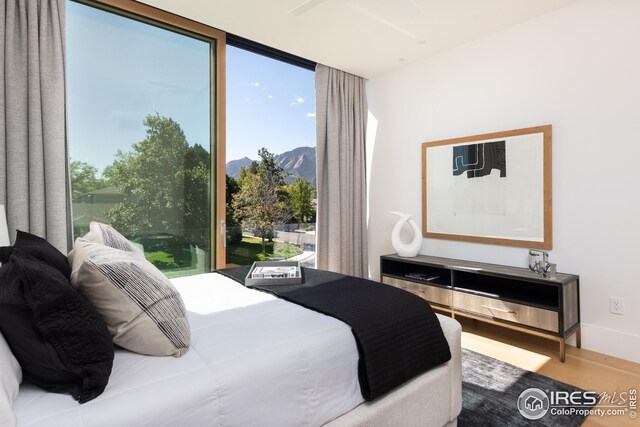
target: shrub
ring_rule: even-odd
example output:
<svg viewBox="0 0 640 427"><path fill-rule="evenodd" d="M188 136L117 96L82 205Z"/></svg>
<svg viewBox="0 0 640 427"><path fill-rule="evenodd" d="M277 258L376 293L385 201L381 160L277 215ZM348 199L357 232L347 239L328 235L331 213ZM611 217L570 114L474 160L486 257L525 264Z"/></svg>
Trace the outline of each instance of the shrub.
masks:
<svg viewBox="0 0 640 427"><path fill-rule="evenodd" d="M242 228L238 226L236 227L227 227L227 243L228 245L232 245L240 243L242 240Z"/></svg>

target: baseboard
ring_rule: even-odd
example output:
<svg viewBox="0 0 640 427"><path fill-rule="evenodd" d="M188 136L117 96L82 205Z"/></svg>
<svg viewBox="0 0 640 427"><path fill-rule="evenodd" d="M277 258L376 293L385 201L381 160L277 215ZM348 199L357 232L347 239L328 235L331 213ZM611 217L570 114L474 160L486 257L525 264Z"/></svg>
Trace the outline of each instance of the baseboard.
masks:
<svg viewBox="0 0 640 427"><path fill-rule="evenodd" d="M640 335L630 334L626 332L619 331L590 324L581 323L582 339L582 347L594 351L637 363L640 363Z"/></svg>

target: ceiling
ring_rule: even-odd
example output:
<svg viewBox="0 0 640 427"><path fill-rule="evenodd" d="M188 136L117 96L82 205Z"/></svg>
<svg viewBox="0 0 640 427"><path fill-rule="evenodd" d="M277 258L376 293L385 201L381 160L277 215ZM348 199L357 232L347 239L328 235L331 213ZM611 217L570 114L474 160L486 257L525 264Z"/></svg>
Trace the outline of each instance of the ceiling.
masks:
<svg viewBox="0 0 640 427"><path fill-rule="evenodd" d="M368 78L521 23L570 4L578 0L180 0L138 0L145 3L257 42L336 68Z"/></svg>

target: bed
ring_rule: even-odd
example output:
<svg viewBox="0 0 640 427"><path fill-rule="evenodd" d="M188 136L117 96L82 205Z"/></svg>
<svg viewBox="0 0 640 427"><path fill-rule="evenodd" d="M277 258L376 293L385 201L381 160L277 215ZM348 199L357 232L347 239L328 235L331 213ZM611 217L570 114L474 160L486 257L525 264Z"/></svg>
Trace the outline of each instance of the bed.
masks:
<svg viewBox="0 0 640 427"><path fill-rule="evenodd" d="M24 382L13 405L19 426L231 426L296 426L411 425L430 426L455 425L461 406L460 326L454 319L438 316L452 355L451 360L409 381L402 386L370 402L364 402L359 388L357 372L358 352L350 327L338 320L285 301L267 293L250 289L216 272L171 280L184 300L191 329L191 347L181 358L145 356L124 350L117 350L108 386L100 397L80 405L68 395L49 393Z"/></svg>

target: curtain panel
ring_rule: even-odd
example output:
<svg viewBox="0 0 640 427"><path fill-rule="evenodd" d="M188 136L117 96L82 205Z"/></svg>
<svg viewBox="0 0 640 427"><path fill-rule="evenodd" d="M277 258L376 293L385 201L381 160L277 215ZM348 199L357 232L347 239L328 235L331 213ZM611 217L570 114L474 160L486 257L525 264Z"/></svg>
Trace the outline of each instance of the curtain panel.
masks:
<svg viewBox="0 0 640 427"><path fill-rule="evenodd" d="M368 258L366 212L367 207L366 194L366 169L365 140L368 110L365 89L365 82L363 78L319 64L316 68L317 183L318 201L316 243L316 263L318 268L361 277L368 277Z"/></svg>
<svg viewBox="0 0 640 427"><path fill-rule="evenodd" d="M65 95L65 0L5 0L0 6L0 102L0 203L6 206L11 242L15 240L16 228L44 237L65 254L71 239L71 226Z"/></svg>

